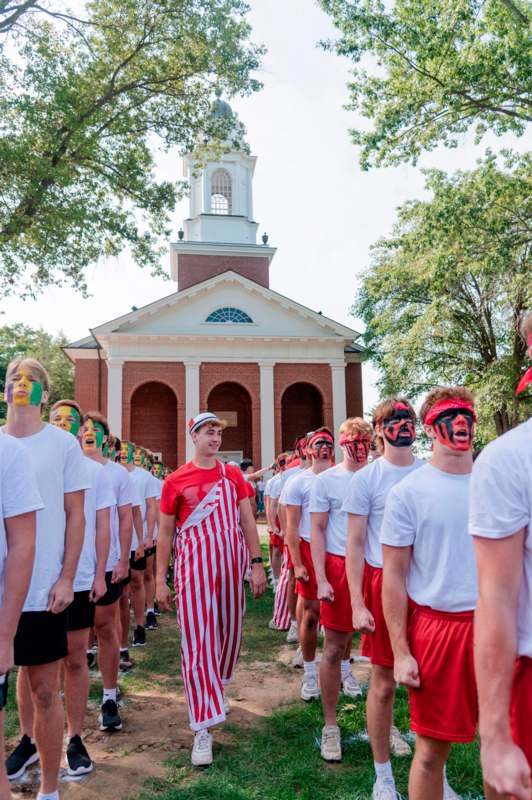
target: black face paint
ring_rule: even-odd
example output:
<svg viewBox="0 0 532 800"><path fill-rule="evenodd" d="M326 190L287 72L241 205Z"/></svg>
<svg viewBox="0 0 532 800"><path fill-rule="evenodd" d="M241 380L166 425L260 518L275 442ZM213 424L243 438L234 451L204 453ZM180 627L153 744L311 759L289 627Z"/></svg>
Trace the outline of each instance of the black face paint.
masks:
<svg viewBox="0 0 532 800"><path fill-rule="evenodd" d="M321 439L317 439L309 445L313 458L323 460L331 460L334 450L334 444L332 440L328 438Z"/></svg>
<svg viewBox="0 0 532 800"><path fill-rule="evenodd" d="M451 449L457 451L466 451L470 449L472 445L474 428L474 416L472 412L467 409L462 408L445 410L436 418L433 424L437 438L442 444Z"/></svg>
<svg viewBox="0 0 532 800"><path fill-rule="evenodd" d="M408 410L404 409L397 409L391 417L384 421L383 426L383 436L389 444L395 447L410 447L413 443L415 439L415 425Z"/></svg>

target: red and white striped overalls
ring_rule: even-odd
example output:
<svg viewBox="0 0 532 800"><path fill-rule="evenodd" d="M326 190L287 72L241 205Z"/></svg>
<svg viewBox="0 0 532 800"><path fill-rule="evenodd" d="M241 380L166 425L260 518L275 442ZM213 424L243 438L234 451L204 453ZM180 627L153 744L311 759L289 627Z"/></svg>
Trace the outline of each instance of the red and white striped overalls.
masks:
<svg viewBox="0 0 532 800"><path fill-rule="evenodd" d="M240 528L238 502L235 485L225 476L225 465L221 464L222 476L183 524L176 537L175 560L175 581L178 624L181 635L182 672L191 728L196 731L225 721L223 686L230 682L239 656L245 607L244 579L248 558L248 551Z"/></svg>
<svg viewBox="0 0 532 800"><path fill-rule="evenodd" d="M288 605L288 596L291 577L289 565L289 552L288 547L284 544L283 553L283 559L281 571L275 595L274 602L273 620L279 630L287 630L290 628L291 618Z"/></svg>

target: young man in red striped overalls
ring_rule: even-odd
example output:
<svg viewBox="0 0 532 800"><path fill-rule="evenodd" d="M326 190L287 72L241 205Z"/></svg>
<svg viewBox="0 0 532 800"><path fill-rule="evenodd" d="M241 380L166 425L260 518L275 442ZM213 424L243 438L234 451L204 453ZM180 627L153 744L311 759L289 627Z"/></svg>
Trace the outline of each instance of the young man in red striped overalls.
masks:
<svg viewBox="0 0 532 800"><path fill-rule="evenodd" d="M191 727L195 734L192 756L193 766L204 766L212 763L212 738L209 728L224 721L230 707L223 690L233 676L240 650L245 603L244 580L249 555L251 562L250 588L256 598L265 592L266 584L257 528L250 504L246 482L239 468L222 464L216 457L222 441L223 422L210 412L204 412L189 421L189 430L195 449L194 458L167 478L162 490L157 568L157 599L161 608L168 610L170 606L170 593L166 583L166 570L173 542L175 557L174 569L178 622L181 635L182 673Z"/></svg>

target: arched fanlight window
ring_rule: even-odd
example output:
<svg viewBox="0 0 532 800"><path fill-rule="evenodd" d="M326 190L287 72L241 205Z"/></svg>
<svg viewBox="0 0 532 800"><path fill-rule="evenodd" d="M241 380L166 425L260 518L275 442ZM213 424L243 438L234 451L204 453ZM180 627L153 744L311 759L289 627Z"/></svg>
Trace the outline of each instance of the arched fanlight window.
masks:
<svg viewBox="0 0 532 800"><path fill-rule="evenodd" d="M211 185L211 213L219 215L228 215L232 214L232 186L231 177L227 170L223 169L216 169L212 176Z"/></svg>
<svg viewBox="0 0 532 800"><path fill-rule="evenodd" d="M207 317L206 322L215 323L253 323L253 321L249 315L240 309L231 307L223 307L214 311Z"/></svg>

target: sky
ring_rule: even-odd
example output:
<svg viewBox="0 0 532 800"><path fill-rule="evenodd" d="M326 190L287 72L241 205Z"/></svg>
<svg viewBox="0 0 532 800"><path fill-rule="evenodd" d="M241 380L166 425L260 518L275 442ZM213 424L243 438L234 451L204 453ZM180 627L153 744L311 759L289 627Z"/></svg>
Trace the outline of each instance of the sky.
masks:
<svg viewBox="0 0 532 800"><path fill-rule="evenodd" d="M499 149L508 144L524 149L524 142L486 137L479 148L468 135L457 150L439 149L423 157L417 168L406 165L363 172L358 165L358 154L349 137L349 129L361 122L354 113L342 108L348 99L349 62L318 47L319 40L334 37L335 31L327 15L311 0L250 0L254 42L266 44L268 51L258 76L265 88L253 97L231 100L231 105L247 128L247 142L258 159L254 182L254 216L259 225L258 242L263 232L268 232L270 245L278 249L271 267L270 284L273 289L360 332L363 325L349 314L359 278L370 262L370 246L381 237L389 234L396 217L396 209L407 200L424 196L423 167L436 167L450 171L460 168L471 168L489 145ZM175 291L175 285L138 268L126 254L96 265L88 271L89 299L84 299L69 288L50 288L34 302L13 298L2 301L1 325L22 322L56 334L61 328L72 341L88 335L88 329ZM368 412L378 399L375 370L368 364L363 365L364 407ZM158 165L159 174L167 179L183 179L181 157L175 152L165 155ZM174 217L176 233L189 210L186 199L177 207ZM170 262L168 253L163 262L169 273Z"/></svg>

